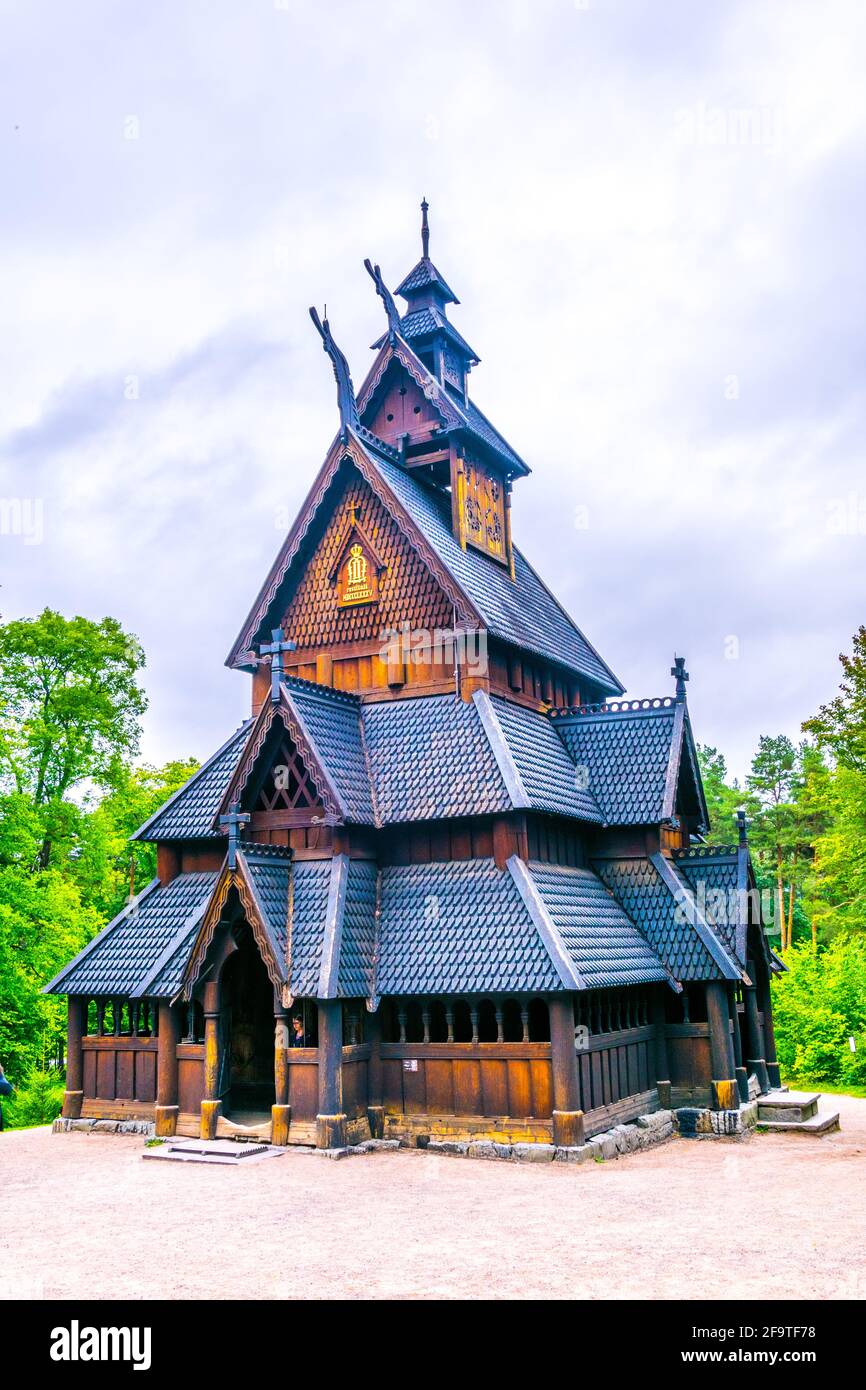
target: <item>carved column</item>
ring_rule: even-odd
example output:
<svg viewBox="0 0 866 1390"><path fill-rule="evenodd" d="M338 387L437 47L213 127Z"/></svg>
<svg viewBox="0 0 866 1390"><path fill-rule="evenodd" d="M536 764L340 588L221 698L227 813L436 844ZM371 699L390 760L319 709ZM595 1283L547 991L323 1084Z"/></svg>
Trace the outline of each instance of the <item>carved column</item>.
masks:
<svg viewBox="0 0 866 1390"><path fill-rule="evenodd" d="M288 1144L291 1115L291 1107L289 1103L290 1083L289 1056L289 1015L279 1001L275 999L275 1047L274 1058L275 1080L275 1102L272 1108L272 1124L271 1143L283 1146Z"/></svg>
<svg viewBox="0 0 866 1390"><path fill-rule="evenodd" d="M218 1095L220 1064L220 987L218 982L213 981L206 984L203 991L203 1007L205 1023L204 1062L204 1096L201 1106L201 1139L212 1139L216 1137L217 1124L221 1111L221 1102Z"/></svg>
<svg viewBox="0 0 866 1390"><path fill-rule="evenodd" d="M706 995L708 1026L711 1060L711 1103L713 1109L737 1109L739 1105L739 1094L736 1081L728 1002L727 985L725 981L711 981L706 984Z"/></svg>
<svg viewBox="0 0 866 1390"><path fill-rule="evenodd" d="M581 1145L584 1141L583 1113L580 1107L580 1095L575 1044L574 1008L571 993L551 996L549 1002L553 1103L552 1126L554 1145L566 1147Z"/></svg>
<svg viewBox="0 0 866 1390"><path fill-rule="evenodd" d="M342 1075L342 1004L340 1000L319 1000L318 1005L318 1085L319 1112L317 1116L317 1148L343 1148L346 1142L346 1116L343 1110Z"/></svg>
<svg viewBox="0 0 866 1390"><path fill-rule="evenodd" d="M181 1023L179 1011L166 1000L161 1000L159 1006L157 1067L157 1095L155 1113L156 1134L161 1137L170 1137L176 1134L179 1111L177 1047L181 1034Z"/></svg>
<svg viewBox="0 0 866 1390"><path fill-rule="evenodd" d="M383 1074L381 1052L382 1024L381 1009L367 1015L365 1021L365 1033L370 1046L370 1055L368 1063L368 1097L367 1114L372 1138L384 1138Z"/></svg>
<svg viewBox="0 0 866 1390"><path fill-rule="evenodd" d="M737 985L731 984L728 989L729 1010L731 1023L735 1070L735 1074L740 1102L744 1104L748 1102L748 1073L743 1063L742 1045L737 998Z"/></svg>
<svg viewBox="0 0 866 1390"><path fill-rule="evenodd" d="M64 1094L62 1112L63 1118L76 1119L80 1118L83 1100L83 1062L82 1039L86 1025L85 1010L86 1002L81 996L69 996L67 1007L67 1048L66 1087Z"/></svg>
<svg viewBox="0 0 866 1390"><path fill-rule="evenodd" d="M746 1061L747 1070L756 1076L761 1094L767 1094L770 1088L767 1065L765 1055L763 1030L761 1026L756 986L744 986L744 997L748 1055ZM756 969L754 960L748 960L747 971L750 977L754 982Z"/></svg>
<svg viewBox="0 0 866 1390"><path fill-rule="evenodd" d="M762 966L762 972L758 987L759 1006L763 1015L763 1028L768 1079L771 1087L778 1089L782 1085L777 1055L773 1021L770 977L766 966Z"/></svg>
<svg viewBox="0 0 866 1390"><path fill-rule="evenodd" d="M665 1002L661 990L668 986L662 986L653 991L652 1006L652 1019L654 1030L654 1042L656 1081L660 1109L671 1109L671 1088L669 1054L667 1043Z"/></svg>

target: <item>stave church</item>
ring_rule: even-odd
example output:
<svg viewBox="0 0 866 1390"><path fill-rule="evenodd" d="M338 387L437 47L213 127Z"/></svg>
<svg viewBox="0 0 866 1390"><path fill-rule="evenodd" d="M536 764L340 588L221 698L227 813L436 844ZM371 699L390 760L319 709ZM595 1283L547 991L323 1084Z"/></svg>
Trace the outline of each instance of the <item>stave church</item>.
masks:
<svg viewBox="0 0 866 1390"><path fill-rule="evenodd" d="M615 1124L672 1104L737 1108L754 1074L763 1093L779 1085L769 983L780 964L767 945L742 817L728 848L706 846L707 813L686 695L685 661L675 658L669 693L636 702L515 545L513 500L531 469L472 399L469 375L480 359L451 318L459 299L430 257L428 207L422 202L421 257L391 294L378 265L365 262L382 316L372 364L358 393L327 319L309 311L336 380L339 429L226 660L250 683L250 716L133 837L156 845L157 875L45 989L68 998L66 1118L145 1119L163 1136L240 1137L334 1149L382 1136L416 1143L430 1136L576 1145Z"/></svg>

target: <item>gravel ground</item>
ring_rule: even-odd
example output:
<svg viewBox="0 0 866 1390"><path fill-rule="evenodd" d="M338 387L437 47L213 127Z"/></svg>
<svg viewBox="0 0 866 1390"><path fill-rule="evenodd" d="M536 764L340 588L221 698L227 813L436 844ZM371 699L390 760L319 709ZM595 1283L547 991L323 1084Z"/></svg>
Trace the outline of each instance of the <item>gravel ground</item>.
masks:
<svg viewBox="0 0 866 1390"><path fill-rule="evenodd" d="M300 1152L238 1168L142 1161L142 1140L135 1136L52 1134L45 1129L0 1134L3 1213L0 1234L0 1296L16 1298L470 1298L866 1298L866 1099L825 1097L841 1111L843 1131L823 1138L757 1134L747 1142L673 1140L653 1150L581 1167L476 1161L405 1151L334 1161Z"/></svg>

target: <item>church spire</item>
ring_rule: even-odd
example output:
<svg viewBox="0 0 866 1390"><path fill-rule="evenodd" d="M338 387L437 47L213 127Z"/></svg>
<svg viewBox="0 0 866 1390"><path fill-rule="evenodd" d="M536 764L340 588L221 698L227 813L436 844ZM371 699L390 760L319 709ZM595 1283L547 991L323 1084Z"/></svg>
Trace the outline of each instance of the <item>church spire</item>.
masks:
<svg viewBox="0 0 866 1390"><path fill-rule="evenodd" d="M467 388L466 378L472 366L479 361L478 355L448 319L446 306L459 303L458 298L430 258L429 204L425 196L421 202L421 231L422 257L398 285L395 292L407 301L407 310L401 320L401 335L419 355L436 378L444 385L449 386L465 399Z"/></svg>

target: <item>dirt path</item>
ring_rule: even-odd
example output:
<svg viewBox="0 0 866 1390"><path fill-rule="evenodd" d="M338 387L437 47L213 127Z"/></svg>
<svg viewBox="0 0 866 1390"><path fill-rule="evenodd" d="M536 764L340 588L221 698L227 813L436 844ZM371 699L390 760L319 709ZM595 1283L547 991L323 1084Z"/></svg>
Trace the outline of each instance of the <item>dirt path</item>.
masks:
<svg viewBox="0 0 866 1390"><path fill-rule="evenodd" d="M605 1164L576 1167L471 1161L408 1151L335 1161L294 1153L246 1169L142 1162L139 1138L30 1130L0 1135L0 1180L4 1197L0 1242L0 1297L271 1298L323 1297L504 1298L527 1297L625 1298L731 1297L864 1298L866 1294L866 1101L835 1096L844 1129L821 1140L793 1135L757 1135L748 1143L679 1140Z"/></svg>

